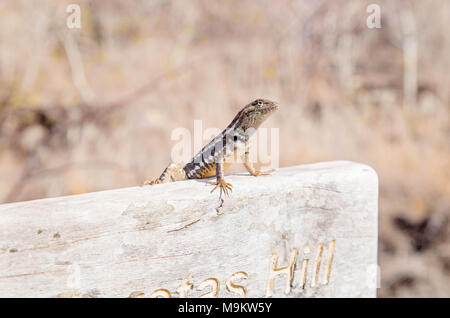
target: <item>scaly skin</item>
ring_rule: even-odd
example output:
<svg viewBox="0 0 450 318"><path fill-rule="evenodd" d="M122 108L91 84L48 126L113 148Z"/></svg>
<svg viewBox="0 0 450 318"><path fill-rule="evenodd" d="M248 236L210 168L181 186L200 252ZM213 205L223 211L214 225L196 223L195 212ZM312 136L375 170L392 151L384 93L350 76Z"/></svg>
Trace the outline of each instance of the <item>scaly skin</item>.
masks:
<svg viewBox="0 0 450 318"><path fill-rule="evenodd" d="M278 104L269 100L257 99L243 108L235 117L225 130L223 131L197 153L189 163L185 165L171 163L158 178L152 181L146 181L145 184L157 184L192 179L201 179L216 175L216 182L209 182L215 185L211 192L219 188L228 195L228 191L232 191L232 185L224 180L224 167L234 161L236 151L242 154L244 165L250 174L254 176L268 175L268 172L260 172L255 170L252 163L249 159L249 138L267 117L280 107Z"/></svg>

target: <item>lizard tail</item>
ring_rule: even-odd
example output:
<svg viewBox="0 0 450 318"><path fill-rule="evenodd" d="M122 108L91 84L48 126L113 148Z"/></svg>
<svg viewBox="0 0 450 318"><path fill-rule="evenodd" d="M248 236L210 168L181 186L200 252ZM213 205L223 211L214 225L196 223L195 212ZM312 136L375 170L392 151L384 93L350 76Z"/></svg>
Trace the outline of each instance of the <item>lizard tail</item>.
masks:
<svg viewBox="0 0 450 318"><path fill-rule="evenodd" d="M166 168L163 172L160 177L152 180L146 180L144 183L144 185L148 185L159 184L163 182L166 179L167 171L168 168Z"/></svg>
<svg viewBox="0 0 450 318"><path fill-rule="evenodd" d="M149 184L150 185L164 183L178 181L185 180L187 179L185 171L183 169L182 165L178 164L170 164L163 172L160 177L151 181L147 181L143 184L145 185Z"/></svg>

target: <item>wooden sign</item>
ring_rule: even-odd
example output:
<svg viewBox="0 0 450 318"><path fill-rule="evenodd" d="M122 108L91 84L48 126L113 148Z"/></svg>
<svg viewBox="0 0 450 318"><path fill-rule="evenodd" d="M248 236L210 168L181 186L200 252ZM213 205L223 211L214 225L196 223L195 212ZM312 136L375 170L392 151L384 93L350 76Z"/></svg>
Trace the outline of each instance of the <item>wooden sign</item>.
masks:
<svg viewBox="0 0 450 318"><path fill-rule="evenodd" d="M376 297L377 279L377 230L378 180L375 171L366 165L348 162L328 162L279 169L270 176L252 177L246 174L228 176L226 180L234 185L231 197L224 197L224 202L218 201L218 192L210 193L211 186L202 181L194 180L158 185L129 188L56 198L0 205L0 297Z"/></svg>

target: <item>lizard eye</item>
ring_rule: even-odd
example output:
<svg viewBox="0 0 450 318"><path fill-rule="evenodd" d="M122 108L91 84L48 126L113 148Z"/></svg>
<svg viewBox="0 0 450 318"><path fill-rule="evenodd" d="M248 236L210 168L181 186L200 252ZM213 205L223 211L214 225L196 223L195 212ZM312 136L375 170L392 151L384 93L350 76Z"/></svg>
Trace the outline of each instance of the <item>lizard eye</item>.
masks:
<svg viewBox="0 0 450 318"><path fill-rule="evenodd" d="M257 106L263 106L263 102L262 101L258 101L257 104Z"/></svg>

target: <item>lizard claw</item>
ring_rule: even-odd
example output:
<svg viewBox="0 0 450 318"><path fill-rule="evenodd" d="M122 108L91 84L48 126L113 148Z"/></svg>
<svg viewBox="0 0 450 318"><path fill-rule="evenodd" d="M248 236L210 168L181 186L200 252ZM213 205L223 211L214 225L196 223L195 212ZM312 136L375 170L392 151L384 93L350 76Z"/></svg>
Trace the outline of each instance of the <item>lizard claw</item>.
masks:
<svg viewBox="0 0 450 318"><path fill-rule="evenodd" d="M230 183L224 182L226 181L222 179L215 182L211 181L207 182L209 184L215 185L215 186L211 191L211 193L219 187L220 187L221 191L222 191L228 196L229 196L228 189L231 193L232 191L232 186Z"/></svg>
<svg viewBox="0 0 450 318"><path fill-rule="evenodd" d="M253 176L257 176L272 175L270 174L276 170L274 169L270 169L272 170L269 170L265 172L257 171L253 173Z"/></svg>

